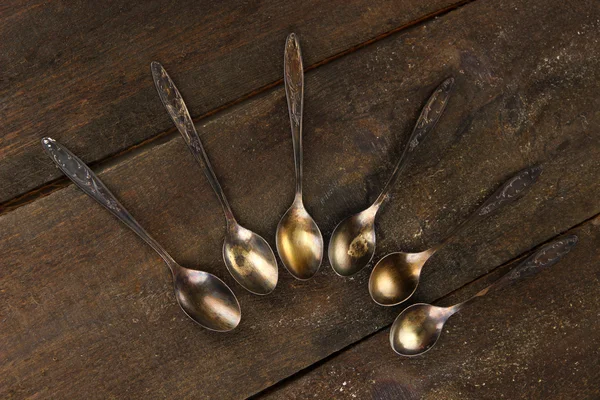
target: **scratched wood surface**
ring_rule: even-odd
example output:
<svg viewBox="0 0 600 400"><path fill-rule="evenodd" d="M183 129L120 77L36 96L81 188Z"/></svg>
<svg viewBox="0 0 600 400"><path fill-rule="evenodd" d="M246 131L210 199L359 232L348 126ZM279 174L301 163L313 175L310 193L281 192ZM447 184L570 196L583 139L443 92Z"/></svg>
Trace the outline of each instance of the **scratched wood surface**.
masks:
<svg viewBox="0 0 600 400"><path fill-rule="evenodd" d="M255 398L260 399L298 399L321 398L350 399L466 399L600 399L600 372L597 367L600 356L600 321L598 317L600 298L595 295L600 287L600 253L596 250L600 237L600 216L569 232L579 235L579 244L559 264L503 291L492 294L455 315L448 321L437 345L424 356L413 358L400 358L389 347L389 328L380 332L298 378L284 383ZM442 299L441 305L451 305L466 299L516 265L512 263Z"/></svg>
<svg viewBox="0 0 600 400"><path fill-rule="evenodd" d="M198 118L266 87L281 79L283 46L286 35L295 30L306 44L305 63L309 67L390 31L461 2L457 0L434 0L423 2L417 0L353 1L330 1L314 0L298 2L273 1L247 2L232 1L158 0L139 2L116 0L98 2L79 0L68 2L31 0L26 2L9 0L0 5L0 71L0 98L3 106L0 111L0 203L59 178L59 172L44 168L44 159L38 154L38 138L44 134L55 136L75 151L87 162L97 161L126 150L169 130L172 125L154 100L156 95L149 73L150 61L161 61L185 86L193 89L184 92L193 112L192 116Z"/></svg>
<svg viewBox="0 0 600 400"><path fill-rule="evenodd" d="M365 207L373 199L391 170L422 104L437 84L450 73L457 78L456 91L439 126L424 143L379 219L379 247L375 258L395 249L420 250L437 241L508 177L525 166L539 163L545 168L538 184L524 199L471 230L430 261L416 299L434 301L564 231L598 214L600 151L599 79L598 4L592 1L566 5L556 0L549 8L546 1L504 0L492 2L477 1L371 44L306 73L305 140L305 203L327 238L340 218ZM368 269L349 280L335 276L326 262L313 281L297 282L282 269L279 287L272 296L258 297L245 293L227 274L219 256L224 226L218 203L179 137L172 135L164 141L114 159L96 171L139 220L182 264L215 272L234 288L244 310L241 326L225 336L202 330L184 317L174 301L167 270L156 255L107 213L71 185L0 216L0 294L1 397L117 398L243 398L259 392L390 324L400 308L386 309L373 305L366 291ZM293 198L292 152L283 89L279 85L199 122L198 129L239 220L274 244L275 226ZM201 87L171 72L184 95L201 92ZM38 149L36 155L46 171L54 168ZM157 95L151 108L162 112Z"/></svg>

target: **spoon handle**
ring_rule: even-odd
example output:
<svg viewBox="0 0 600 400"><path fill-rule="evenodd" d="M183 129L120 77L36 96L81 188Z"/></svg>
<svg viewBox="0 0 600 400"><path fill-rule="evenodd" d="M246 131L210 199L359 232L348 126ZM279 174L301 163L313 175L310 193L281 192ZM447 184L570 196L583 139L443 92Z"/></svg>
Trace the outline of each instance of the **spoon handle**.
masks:
<svg viewBox="0 0 600 400"><path fill-rule="evenodd" d="M578 241L578 236L571 234L553 241L547 244L527 258L516 267L500 278L495 282L479 292L469 299L452 307L452 311L456 312L465 305L491 292L500 290L520 279L534 275L543 269L545 269L557 263L568 253L574 248Z"/></svg>
<svg viewBox="0 0 600 400"><path fill-rule="evenodd" d="M174 268L176 263L163 247L142 228L139 224L120 203L116 198L86 164L72 153L65 147L51 138L47 137L42 139L42 146L46 152L64 174L78 186L81 190L107 209L148 244L160 255L170 268Z"/></svg>
<svg viewBox="0 0 600 400"><path fill-rule="evenodd" d="M188 110L180 93L166 71L160 63L156 62L151 62L151 69L155 85L161 100L175 125L185 141L194 157L202 169L221 204L228 224L235 224L235 219L231 208L219 183L190 116Z"/></svg>
<svg viewBox="0 0 600 400"><path fill-rule="evenodd" d="M437 250L448 242L454 236L467 227L467 226L480 221L492 214L504 206L515 201L527 192L537 180L542 171L542 166L533 166L522 170L507 181L493 194L469 217L451 231L442 242L435 246Z"/></svg>
<svg viewBox="0 0 600 400"><path fill-rule="evenodd" d="M302 128L303 106L304 78L303 65L300 46L296 35L292 32L286 39L284 58L284 82L287 101L293 142L296 182L296 197L301 199L302 193L302 166L303 162L302 145Z"/></svg>
<svg viewBox="0 0 600 400"><path fill-rule="evenodd" d="M454 77L449 77L440 84L433 93L422 110L406 146L389 179L381 193L372 206L377 208L388 198L389 192L405 167L408 159L408 155L413 152L425 137L437 124L446 106L454 85Z"/></svg>

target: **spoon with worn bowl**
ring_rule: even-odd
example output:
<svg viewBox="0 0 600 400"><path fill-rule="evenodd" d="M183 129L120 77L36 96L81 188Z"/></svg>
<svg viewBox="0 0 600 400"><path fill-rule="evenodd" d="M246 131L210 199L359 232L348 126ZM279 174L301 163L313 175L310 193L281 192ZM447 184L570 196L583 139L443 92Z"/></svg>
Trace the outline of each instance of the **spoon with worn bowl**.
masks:
<svg viewBox="0 0 600 400"><path fill-rule="evenodd" d="M498 280L469 299L450 307L440 307L422 303L412 305L401 312L392 325L390 332L390 344L393 350L400 355L407 356L416 356L424 353L432 348L436 343L440 336L447 319L466 305L471 303L490 292L497 291L522 278L533 275L541 270L549 267L556 263L576 245L579 238L575 235L568 235L546 245Z"/></svg>
<svg viewBox="0 0 600 400"><path fill-rule="evenodd" d="M297 36L293 33L287 37L284 56L284 81L292 134L295 166L296 188L294 200L291 206L279 222L276 233L276 246L281 259L287 270L296 278L300 280L308 280L317 272L321 265L324 245L321 233L316 223L305 209L302 198L302 122L304 85L302 56Z"/></svg>
<svg viewBox="0 0 600 400"><path fill-rule="evenodd" d="M139 224L119 202L87 165L63 146L51 138L47 137L42 139L42 146L61 171L83 191L107 209L156 251L165 262L172 272L175 296L182 310L195 322L207 329L221 332L233 330L239 323L241 318L241 311L237 298L228 286L215 275L202 271L185 268L176 263L163 247L142 228Z"/></svg>
<svg viewBox="0 0 600 400"><path fill-rule="evenodd" d="M278 269L274 254L268 243L259 235L241 226L236 220L229 204L215 174L181 95L173 82L161 64L157 62L151 62L151 70L156 88L163 104L197 162L205 174L220 202L224 212L227 224L227 228L222 253L227 269L236 281L247 290L255 294L264 295L271 293L276 286L278 279Z"/></svg>
<svg viewBox="0 0 600 400"><path fill-rule="evenodd" d="M441 242L427 250L417 253L408 253L400 252L390 253L377 262L371 273L369 281L369 292L373 300L380 305L389 306L400 304L410 298L417 288L423 267L430 257L442 248L468 226L482 220L505 205L510 203L521 197L535 182L541 173L541 166L535 166L524 169L508 180L469 217L451 231Z"/></svg>
<svg viewBox="0 0 600 400"><path fill-rule="evenodd" d="M435 127L445 108L454 84L454 78L450 77L443 81L436 89L423 109L419 117L407 144L393 172L380 194L372 205L365 210L345 219L337 225L332 234L328 249L328 256L333 269L340 276L350 276L360 271L370 262L373 257L376 245L375 218L381 206L388 198L391 190L403 170L410 155L429 132Z"/></svg>

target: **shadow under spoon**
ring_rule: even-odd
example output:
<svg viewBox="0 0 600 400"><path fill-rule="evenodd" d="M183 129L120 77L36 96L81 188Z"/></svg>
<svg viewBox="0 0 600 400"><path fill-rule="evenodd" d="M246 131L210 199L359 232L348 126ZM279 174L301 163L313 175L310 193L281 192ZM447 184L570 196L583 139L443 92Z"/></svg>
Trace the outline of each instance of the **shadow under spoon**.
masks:
<svg viewBox="0 0 600 400"><path fill-rule="evenodd" d="M392 349L401 356L416 356L424 353L432 348L436 343L440 336L447 319L466 305L492 291L499 290L524 277L533 275L541 270L549 267L556 263L576 245L578 238L575 234L558 239L546 245L498 280L469 299L463 302L450 307L439 307L423 303L414 304L402 311L392 325L389 338Z"/></svg>
<svg viewBox="0 0 600 400"><path fill-rule="evenodd" d="M92 170L66 148L51 138L42 138L42 146L61 171L83 191L107 209L156 251L165 262L172 272L175 295L180 306L189 317L200 325L211 330L224 332L232 330L239 324L241 317L241 311L237 298L231 290L222 280L207 272L185 268L176 263L161 245L145 231L92 171Z"/></svg>
<svg viewBox="0 0 600 400"><path fill-rule="evenodd" d="M443 81L436 89L429 99L422 111L401 156L383 190L373 204L365 210L345 219L337 225L332 234L328 248L328 257L334 271L341 276L350 276L362 270L373 258L376 244L375 219L380 207L389 196L390 191L405 167L410 154L414 151L425 136L435 127L445 108L454 84L454 78L450 77Z"/></svg>
<svg viewBox="0 0 600 400"><path fill-rule="evenodd" d="M377 262L371 273L369 281L369 292L373 300L380 305L389 306L400 304L410 298L417 288L423 266L429 259L433 255L468 226L480 221L505 205L510 203L521 197L536 181L542 170L540 166L533 166L521 171L507 181L491 196L467 219L451 231L443 241L427 250L417 253L408 253L400 252L390 253Z"/></svg>
<svg viewBox="0 0 600 400"><path fill-rule="evenodd" d="M316 223L305 209L302 198L302 124L304 84L301 51L296 35L292 33L287 37L284 58L284 82L292 133L295 167L296 189L293 203L281 219L277 227L276 236L276 244L279 255L286 269L296 278L300 280L306 280L310 278L317 272L321 265L324 245L322 235Z"/></svg>
<svg viewBox="0 0 600 400"><path fill-rule="evenodd" d="M156 88L163 104L197 162L205 174L220 202L224 212L227 223L227 229L222 251L225 264L229 272L238 283L253 294L264 295L269 294L275 289L278 279L278 269L274 254L270 246L262 237L238 224L210 163L182 97L175 85L161 64L157 62L151 62L151 70Z"/></svg>

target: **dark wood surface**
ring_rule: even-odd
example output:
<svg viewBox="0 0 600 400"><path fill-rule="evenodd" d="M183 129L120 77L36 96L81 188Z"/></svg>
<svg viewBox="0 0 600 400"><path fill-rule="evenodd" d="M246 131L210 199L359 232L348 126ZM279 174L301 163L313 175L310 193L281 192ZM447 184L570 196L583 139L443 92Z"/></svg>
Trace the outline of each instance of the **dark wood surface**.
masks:
<svg viewBox="0 0 600 400"><path fill-rule="evenodd" d="M305 78L305 202L327 239L338 220L365 207L381 189L424 102L436 85L449 74L457 78L456 90L439 125L417 153L380 217L377 258L396 249L419 250L435 243L510 175L526 166L539 163L545 168L537 186L523 199L462 236L429 262L415 300L435 301L489 273L499 266L600 213L600 152L599 45L597 34L600 5L593 0L574 3L521 0L476 1L440 16L399 31L310 70ZM220 256L224 225L219 204L179 136L173 134L100 164L98 174L136 217L181 263L219 274L238 294L244 315L240 327L228 335L201 330L181 313L172 295L170 277L160 259L123 226L72 185L0 215L0 319L0 398L43 398L244 398L265 390L287 377L287 382L264 393L271 396L339 395L334 378L313 389L310 384L330 368L357 368L363 349L377 347L376 371L399 371L402 360L391 356L383 336L401 307L383 308L372 303L366 290L369 268L350 279L337 278L326 261L314 280L297 282L282 267L279 288L267 298L248 295L226 272ZM533 294L524 283L512 289L511 304L493 297L454 318L456 334L479 337L474 349L457 346L452 331L434 351L446 361L429 381L426 365L415 362L410 376L400 373L390 385L397 389L407 379L420 379L408 392L435 398L438 388L453 397L476 387L452 377L465 369L483 382L489 376L469 366L494 364L500 372L523 364L521 382L533 382L538 371L555 380L556 393L593 394L599 387L590 369L563 370L558 360L578 342L573 358L587 366L597 359L598 338L587 318L598 311L597 299L589 300L571 315L561 296L547 306L537 301L521 317L519 328L502 332L506 345L499 348L485 328L473 333L465 318L482 325L488 321L483 311L493 305L497 326L510 326L516 307ZM278 84L199 121L197 128L240 222L264 236L274 246L275 225L293 199L292 151L283 88ZM580 273L595 274L576 293L581 302L597 293L597 262L592 221L577 254L531 283L549 299L567 279L563 268L580 259ZM537 350L510 353L509 342L552 346L554 338L542 336L560 320L586 327L578 330L570 326L553 364L535 364L527 358ZM199 116L202 101L210 101L188 57L165 65ZM146 79L139 100L124 100L148 109L149 138L169 128L167 117ZM126 139L128 133L115 126L104 145L92 150L76 135L56 137L89 160L105 157L106 143ZM276 65L267 83L277 80L287 28L285 24L268 54ZM59 175L39 149L31 144L31 153L48 180ZM310 366L380 330L384 331L343 353L352 364L337 364L338 356L317 367ZM106 119L119 118L118 96L106 88ZM307 64L316 64L327 54L310 59L312 42L300 36ZM498 379L489 395L509 392L510 381ZM533 343L522 333L535 322L541 324ZM372 393L367 381L360 381L355 393ZM16 164L19 154L4 154L3 162ZM194 41L177 36L176 40L196 49ZM564 292L572 294L579 280L573 279ZM294 375L305 368L314 368L296 381ZM385 396L389 374L381 376ZM483 354L488 349L495 355L488 361Z"/></svg>
<svg viewBox="0 0 600 400"><path fill-rule="evenodd" d="M170 130L172 125L158 101L149 71L150 62L155 60L163 63L181 84L193 117L201 118L233 102L237 102L278 82L282 79L284 39L291 30L303 37L305 66L314 66L377 37L464 1L444 0L331 1L314 0L298 2L272 1L253 2L196 0L134 2L121 0L99 2L80 0L65 3L61 1L8 1L0 4L0 71L1 126L0 155L0 202L5 202L61 176L56 170L44 168L45 160L39 153L38 140L41 135L51 135L73 149L85 162L94 162L127 150Z"/></svg>

